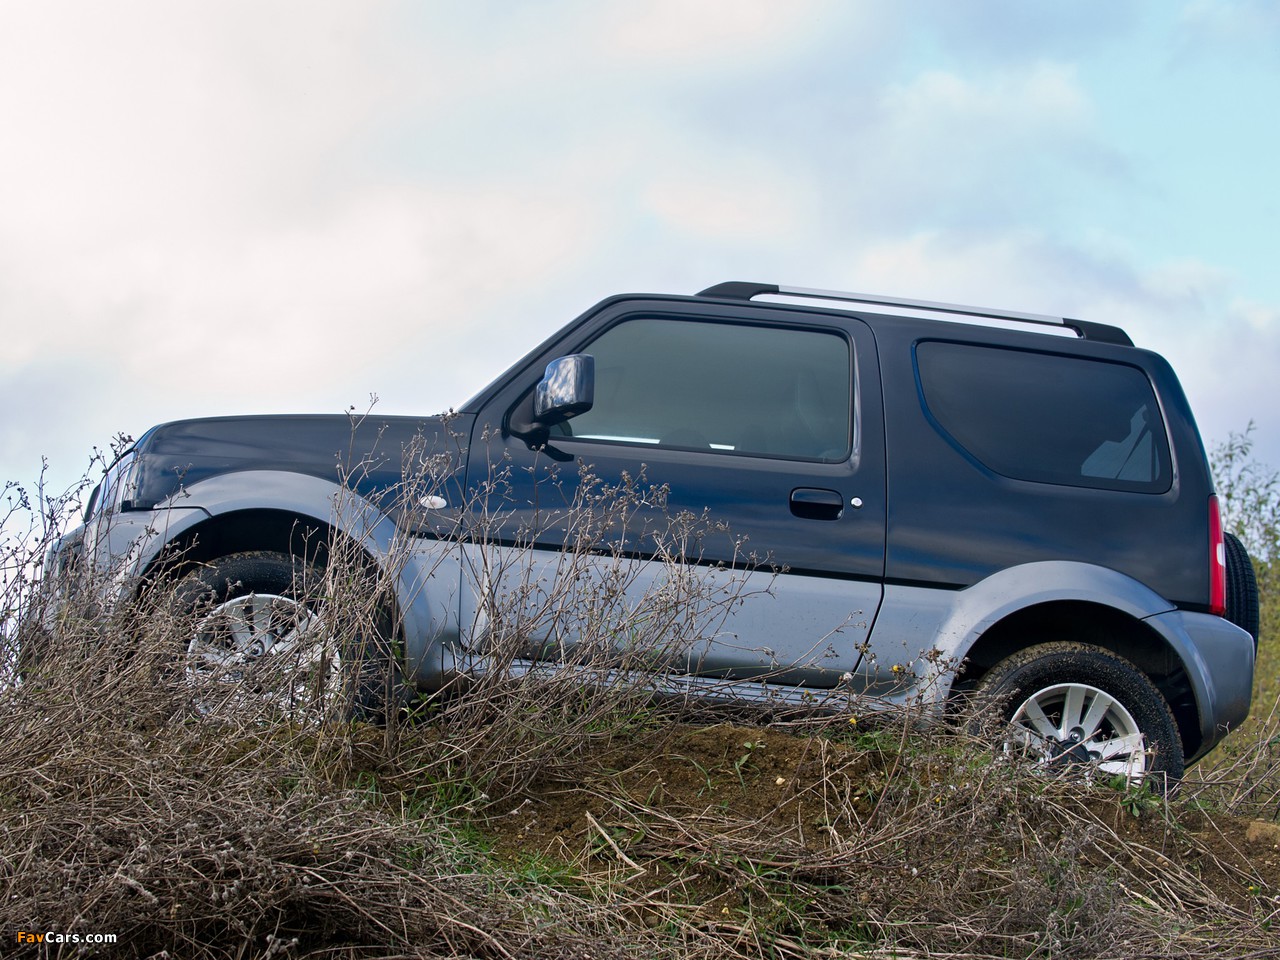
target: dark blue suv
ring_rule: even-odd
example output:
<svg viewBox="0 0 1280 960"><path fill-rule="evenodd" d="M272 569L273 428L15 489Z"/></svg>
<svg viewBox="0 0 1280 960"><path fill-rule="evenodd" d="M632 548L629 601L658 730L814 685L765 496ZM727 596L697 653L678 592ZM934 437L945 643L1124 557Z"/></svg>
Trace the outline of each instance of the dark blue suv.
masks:
<svg viewBox="0 0 1280 960"><path fill-rule="evenodd" d="M1111 326L1053 317L764 284L724 283L692 296L622 295L607 299L562 329L452 414L434 418L246 417L174 422L153 428L109 471L80 530L66 537L60 556L87 556L93 569L114 566L113 591L132 597L164 569L184 584L177 595L201 615L186 653L198 665L241 671L270 652L304 648L303 636L331 643L322 611L297 589L301 571L324 566L328 553L299 547L299 530L354 545L367 568L389 574L382 630L394 635L396 682L427 694L494 668L500 608L521 611L519 645L503 656L503 670L536 670L576 663L588 626L627 648L649 654L646 682L671 692L830 706L871 699L945 706L979 695L1045 760L1092 762L1108 773L1176 778L1248 714L1258 620L1250 560L1222 528L1207 460L1190 409L1170 365ZM581 512L599 491L630 491L630 504L585 540ZM684 590L701 613L663 623L662 603ZM414 466L431 474L430 490L406 481ZM575 612L585 590L599 602L589 616ZM271 626L291 609L299 614L288 628Z"/></svg>

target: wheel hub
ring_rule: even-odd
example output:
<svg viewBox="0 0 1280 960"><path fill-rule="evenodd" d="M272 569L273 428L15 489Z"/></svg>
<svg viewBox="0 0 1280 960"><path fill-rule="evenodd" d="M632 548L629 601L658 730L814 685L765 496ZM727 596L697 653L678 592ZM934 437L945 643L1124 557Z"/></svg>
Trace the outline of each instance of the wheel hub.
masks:
<svg viewBox="0 0 1280 960"><path fill-rule="evenodd" d="M314 708L326 709L340 700L342 677L339 659L322 621L308 607L292 598L273 594L249 594L220 603L200 620L188 645L186 674L189 682L220 693L200 697L202 709L213 709L216 704L239 704L242 708L255 703L272 705L290 714Z"/></svg>
<svg viewBox="0 0 1280 960"><path fill-rule="evenodd" d="M1095 763L1101 755L1096 751L1090 750L1085 740L1085 732L1077 726L1064 738L1056 740L1057 750L1049 762L1053 765L1082 764L1088 764Z"/></svg>
<svg viewBox="0 0 1280 960"><path fill-rule="evenodd" d="M1131 713L1121 702L1099 688L1085 683L1064 683L1045 687L1028 696L1013 714L1012 723L1022 731L1026 745L1040 755L1042 763L1049 767L1062 768L1088 766L1108 775L1121 775L1131 779L1141 779L1147 768L1144 736Z"/></svg>

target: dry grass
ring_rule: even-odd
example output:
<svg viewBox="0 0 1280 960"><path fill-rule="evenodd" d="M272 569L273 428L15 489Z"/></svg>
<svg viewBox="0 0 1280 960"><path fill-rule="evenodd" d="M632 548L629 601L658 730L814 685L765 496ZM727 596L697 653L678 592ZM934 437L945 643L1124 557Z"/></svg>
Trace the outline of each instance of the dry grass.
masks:
<svg viewBox="0 0 1280 960"><path fill-rule="evenodd" d="M5 695L5 736L0 744L0 814L4 856L0 871L0 925L12 945L15 931L119 934L116 955L198 958L289 956L537 957L629 955L598 907L569 893L524 885L489 869L455 833L461 825L418 805L412 812L369 788L376 770L392 762L383 732L366 726L291 728L244 710L229 718L195 710L192 690L172 672L173 638L151 633L118 642L124 631L97 636L92 661L66 647L49 651L38 673Z"/></svg>
<svg viewBox="0 0 1280 960"><path fill-rule="evenodd" d="M1045 779L960 734L891 724L863 730L819 721L779 726L681 725L633 698L527 678L489 686L483 708L471 697L424 720L384 728L332 723L303 728L281 724L267 708L220 715L195 709L199 694L173 668L173 625L110 623L95 632L55 641L37 673L4 694L5 735L0 744L0 929L118 934L102 955L141 957L795 957L1129 957L1280 956L1272 925L1280 920L1280 868L1234 850L1244 841L1240 822L1207 818L1182 803ZM48 948L42 956L75 956L74 948Z"/></svg>
<svg viewBox="0 0 1280 960"><path fill-rule="evenodd" d="M16 649L45 610L41 581L29 577L46 545L42 524L33 536L7 542L0 692L0 937L11 955L257 960L270 957L686 958L983 958L1280 957L1280 840L1231 813L1276 817L1275 716L1256 720L1257 736L1176 799L1045 778L972 737L900 716L852 725L843 719L769 718L695 724L652 702L643 688L581 683L581 674L512 675L503 658L463 695L377 727L328 719L304 725L282 720L275 705L250 701L227 711L175 666L193 625L160 602L107 615L91 607L65 612L18 681ZM681 582L678 596L661 599L663 631L692 629L735 596ZM371 622L369 571L331 566L325 578L329 601L355 604L348 617L330 607L329 621ZM600 677L616 664L616 637L655 627L652 616L622 623L553 598L557 615L600 624ZM514 652L545 611L518 596L502 633ZM115 934L114 945L17 944L18 933ZM576 666L594 670L588 642Z"/></svg>

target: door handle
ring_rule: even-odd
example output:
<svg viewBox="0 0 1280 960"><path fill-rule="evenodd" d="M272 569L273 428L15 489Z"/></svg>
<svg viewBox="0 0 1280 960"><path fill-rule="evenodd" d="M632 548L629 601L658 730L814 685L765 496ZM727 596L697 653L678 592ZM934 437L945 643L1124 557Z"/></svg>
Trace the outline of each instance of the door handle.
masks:
<svg viewBox="0 0 1280 960"><path fill-rule="evenodd" d="M828 489L802 487L792 490L790 497L790 511L797 518L819 520L838 520L842 516L844 508L844 500L840 492Z"/></svg>

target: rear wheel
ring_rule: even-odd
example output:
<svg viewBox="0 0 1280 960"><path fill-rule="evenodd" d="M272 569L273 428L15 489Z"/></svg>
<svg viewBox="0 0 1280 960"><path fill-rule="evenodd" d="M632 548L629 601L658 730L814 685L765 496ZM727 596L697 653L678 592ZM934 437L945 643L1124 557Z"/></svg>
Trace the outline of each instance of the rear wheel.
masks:
<svg viewBox="0 0 1280 960"><path fill-rule="evenodd" d="M978 684L976 695L1015 731L1008 745L1019 745L1049 769L1090 771L1107 778L1122 777L1130 783L1148 782L1159 789L1182 778L1184 759L1176 724L1166 701L1148 678L1128 661L1104 649L1082 643L1058 642L1028 647L997 664Z"/></svg>
<svg viewBox="0 0 1280 960"><path fill-rule="evenodd" d="M1233 534L1225 533L1224 538L1227 573L1226 618L1248 632L1253 637L1256 648L1259 635L1259 598L1255 571L1246 549L1241 541Z"/></svg>

